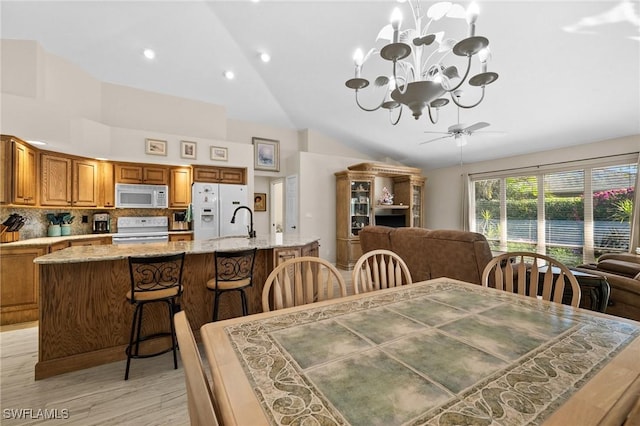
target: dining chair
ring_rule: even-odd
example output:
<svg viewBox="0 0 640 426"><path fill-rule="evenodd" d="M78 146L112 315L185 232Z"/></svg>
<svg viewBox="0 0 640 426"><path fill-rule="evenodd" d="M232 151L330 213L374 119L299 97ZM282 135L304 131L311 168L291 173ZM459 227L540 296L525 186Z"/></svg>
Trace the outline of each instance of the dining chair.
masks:
<svg viewBox="0 0 640 426"><path fill-rule="evenodd" d="M571 306L578 307L580 302L581 292L578 282L567 266L548 256L531 252L507 252L493 258L484 269L482 279L482 285L488 287L491 283L496 289L533 297L539 297L544 300L562 303L565 292L565 287L568 282L571 288Z"/></svg>
<svg viewBox="0 0 640 426"><path fill-rule="evenodd" d="M189 322L184 311L176 313L174 318L177 337L180 349L180 354L185 374L185 382L187 394L189 419L192 426L215 426L219 424L216 413L215 402L210 384L204 369L199 351Z"/></svg>
<svg viewBox="0 0 640 426"><path fill-rule="evenodd" d="M356 263L352 275L352 283L355 294L373 291L381 289L395 287L412 283L411 274L404 260L398 255L392 251L383 249L378 249L363 254Z"/></svg>
<svg viewBox="0 0 640 426"><path fill-rule="evenodd" d="M128 257L131 289L126 294L127 300L135 307L131 327L129 343L125 350L127 357L125 376L125 380L128 380L131 362L132 358L147 358L173 351L174 368L177 369L177 347L174 324L174 313L179 310L177 299L182 295L182 278L185 252L173 255L144 257ZM144 307L149 304L167 304L170 332L154 332L142 336ZM171 340L171 347L151 353L140 353L140 344L145 341L158 338L165 338L169 336Z"/></svg>
<svg viewBox="0 0 640 426"><path fill-rule="evenodd" d="M248 304L245 289L253 285L253 275L257 248L237 251L218 251L214 252L215 276L207 281L206 285L208 289L214 292L214 304L212 318L213 321L217 321L219 313L219 304L221 295L226 292L235 291L240 292L243 316L248 315Z"/></svg>
<svg viewBox="0 0 640 426"><path fill-rule="evenodd" d="M270 274L265 283L262 294L262 304L264 312L321 301L338 297L343 297L347 295L345 282L341 274L334 265L323 259L311 256L306 256L289 259L277 266Z"/></svg>

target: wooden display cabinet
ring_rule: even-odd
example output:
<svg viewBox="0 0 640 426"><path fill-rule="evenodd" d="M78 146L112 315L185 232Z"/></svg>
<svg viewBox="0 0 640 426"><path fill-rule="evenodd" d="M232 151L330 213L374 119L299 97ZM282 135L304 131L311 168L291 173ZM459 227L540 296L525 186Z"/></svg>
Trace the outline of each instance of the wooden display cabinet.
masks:
<svg viewBox="0 0 640 426"><path fill-rule="evenodd" d="M349 171L335 173L336 180L336 263L339 268L351 270L361 253L358 233L367 225L373 224L373 212L372 203L374 199L374 188L375 174L369 172Z"/></svg>
<svg viewBox="0 0 640 426"><path fill-rule="evenodd" d="M423 213L425 178L421 176L421 170L417 168L374 163L363 163L350 166L348 170L336 173L336 265L341 269L351 270L362 253L359 236L359 232L367 225L406 226L407 227L423 227L424 220ZM394 186L389 190L394 196L392 205L377 204L376 178L387 178Z"/></svg>

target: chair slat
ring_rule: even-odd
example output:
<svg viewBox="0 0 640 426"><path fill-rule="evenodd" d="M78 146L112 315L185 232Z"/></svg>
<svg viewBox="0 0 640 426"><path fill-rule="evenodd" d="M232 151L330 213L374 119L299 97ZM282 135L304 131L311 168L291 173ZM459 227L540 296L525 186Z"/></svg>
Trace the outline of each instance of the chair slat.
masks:
<svg viewBox="0 0 640 426"><path fill-rule="evenodd" d="M535 258L530 271L529 277L530 281L529 290L529 295L533 297L537 297L538 293L539 285L539 279L538 266L537 262Z"/></svg>
<svg viewBox="0 0 640 426"><path fill-rule="evenodd" d="M526 295L526 288L527 264L524 257L520 257L520 262L518 263L517 274L518 272L517 283L517 292L522 295Z"/></svg>

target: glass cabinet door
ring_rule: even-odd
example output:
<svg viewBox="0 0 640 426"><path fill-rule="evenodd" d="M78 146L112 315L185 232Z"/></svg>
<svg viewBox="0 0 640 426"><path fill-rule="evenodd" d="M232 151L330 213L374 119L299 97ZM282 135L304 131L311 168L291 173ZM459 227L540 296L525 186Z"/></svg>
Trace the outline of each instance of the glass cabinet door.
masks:
<svg viewBox="0 0 640 426"><path fill-rule="evenodd" d="M412 195L411 218L413 227L422 227L422 185L412 185Z"/></svg>
<svg viewBox="0 0 640 426"><path fill-rule="evenodd" d="M351 181L351 197L350 220L351 236L358 236L361 229L370 224L371 204L371 181Z"/></svg>

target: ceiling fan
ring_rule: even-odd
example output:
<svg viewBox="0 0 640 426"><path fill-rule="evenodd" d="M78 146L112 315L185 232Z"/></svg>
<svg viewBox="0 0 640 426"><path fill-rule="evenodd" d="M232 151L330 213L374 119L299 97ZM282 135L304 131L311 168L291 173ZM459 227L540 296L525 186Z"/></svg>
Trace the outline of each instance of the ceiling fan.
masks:
<svg viewBox="0 0 640 426"><path fill-rule="evenodd" d="M481 129L488 127L491 124L484 122L479 122L469 125L460 123L449 126L447 132L424 132L429 133L443 134L446 136L437 137L437 138L422 142L419 144L424 144L451 137L455 139L457 146L462 146L466 145L467 141L466 136L469 136ZM495 133L501 133L500 131Z"/></svg>
<svg viewBox="0 0 640 426"><path fill-rule="evenodd" d="M448 127L447 132L437 132L425 131L425 133L443 134L444 136L439 137L426 141L420 143L420 145L451 137L455 139L457 147L461 147L467 144L467 137L480 130L491 125L486 122L479 122L469 125L460 123L460 106L457 109L457 119L458 123ZM453 93L459 99L462 93L463 92L459 90ZM503 132L498 131L490 133L502 134ZM482 132L486 134L490 132Z"/></svg>

